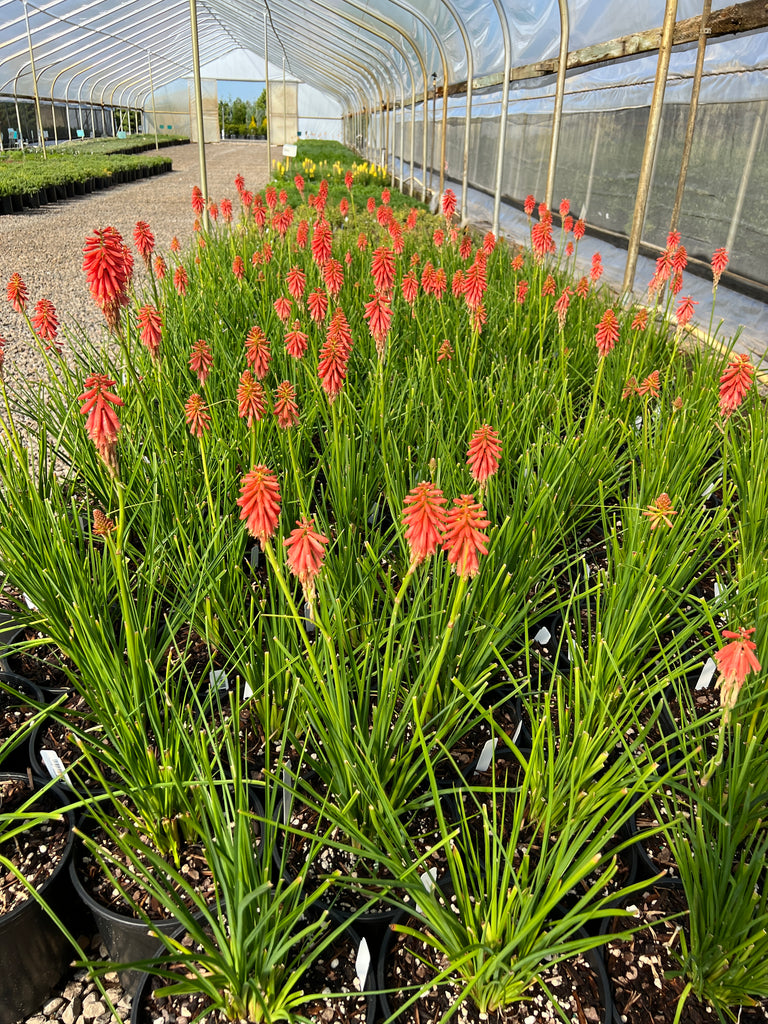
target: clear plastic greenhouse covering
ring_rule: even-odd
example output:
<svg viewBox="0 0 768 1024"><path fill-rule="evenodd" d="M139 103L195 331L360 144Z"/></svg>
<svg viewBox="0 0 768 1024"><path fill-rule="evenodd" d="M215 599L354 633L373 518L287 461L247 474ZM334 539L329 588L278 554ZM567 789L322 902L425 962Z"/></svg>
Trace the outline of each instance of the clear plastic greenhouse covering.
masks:
<svg viewBox="0 0 768 1024"><path fill-rule="evenodd" d="M673 220L694 262L704 272L715 248L727 247L731 257L726 283L765 301L768 288L768 9L762 0L727 5L718 0L644 0L643 4L600 0L271 0L259 5L231 0L129 0L119 5L104 0L9 0L0 3L0 129L3 145L36 142L40 129L51 138L114 133L116 110L134 110L152 124L152 102L193 75L193 24L197 33L202 67L224 67L245 51L271 82L299 82L298 131L341 139L366 158L385 165L408 192L428 198L448 182L459 192L462 212L484 212L497 229L503 222L498 209L517 210L529 193L556 206L566 196L596 237L629 250L624 285L633 284L638 251L652 258L662 248ZM659 90L654 88L663 53L670 59ZM192 84L179 90L194 99Z"/></svg>

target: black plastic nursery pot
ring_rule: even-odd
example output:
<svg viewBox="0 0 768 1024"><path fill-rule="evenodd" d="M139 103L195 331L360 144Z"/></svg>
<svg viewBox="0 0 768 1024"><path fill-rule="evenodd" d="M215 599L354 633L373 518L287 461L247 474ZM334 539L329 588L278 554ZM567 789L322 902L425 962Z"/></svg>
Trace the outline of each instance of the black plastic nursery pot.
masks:
<svg viewBox="0 0 768 1024"><path fill-rule="evenodd" d="M74 815L69 810L66 814L69 827L69 834L65 849L54 869L38 891L38 898L31 896L8 913L0 915L0 1024L11 1024L36 1012L44 1002L51 988L59 982L74 953L65 935L39 902L41 899L61 919L68 920L75 902L67 869L71 859L74 839ZM54 786L49 791L56 802L63 807L68 801ZM0 774L0 781L15 779L27 780L27 775ZM43 780L33 780L38 788L46 784Z"/></svg>
<svg viewBox="0 0 768 1024"><path fill-rule="evenodd" d="M0 671L0 706L10 718L20 711L23 721L25 708L34 713L34 709L29 703L30 699L39 705L46 703L41 690L27 679L9 672ZM0 769L4 772L25 772L30 765L30 746L39 728L39 723L33 730L27 742L23 741L0 753Z"/></svg>
<svg viewBox="0 0 768 1024"><path fill-rule="evenodd" d="M78 874L78 850L69 865L70 881L77 895L93 918L110 959L116 962L125 963L149 959L158 950L158 940L143 921L128 914L114 911L102 905L91 896L83 885ZM135 990L142 976L142 971L124 969L117 971L122 986L128 994ZM178 921L172 917L153 921L152 926L155 931L170 934L178 930Z"/></svg>
<svg viewBox="0 0 768 1024"><path fill-rule="evenodd" d="M326 1024L372 1024L381 1018L379 1000L375 992L375 964L371 962L367 968L361 989L366 996L364 1007L352 1014L335 1015L330 1012L337 1000L331 999L326 1000L328 1005L322 1014L311 1017ZM154 977L150 972L141 974L133 996L130 1020L130 1024L153 1024L154 1017L150 1012L147 1003L154 989L167 984L167 981ZM354 951L354 960L356 967L367 957L367 948L361 951L362 940L354 929L348 927L339 938L347 941L331 947L322 954L325 963L336 962L338 949L349 950L348 956ZM183 999L177 1001L174 1008L180 1011L176 1019L183 1020L188 1019L188 1008L184 1005ZM327 975L322 975L322 989L332 989L328 982ZM176 928L175 937L180 938L183 934L183 929Z"/></svg>
<svg viewBox="0 0 768 1024"><path fill-rule="evenodd" d="M405 1004L414 990L406 992L408 986L426 984L427 972L423 969L430 960L422 955L412 955L414 978L400 978L394 985L391 976L395 945L400 937L398 932L391 929L382 946L376 968L376 981L382 1019L388 1019L396 1012L398 1003ZM597 1011L600 1024L614 1024L614 1009L610 984L601 952L593 948L582 955L582 963L568 967L569 961L562 961L557 970L586 979L587 988L593 995L594 1001L589 1004L580 1003L578 1015L574 1014L572 1020L595 1020L593 1011ZM502 1016L490 1012L481 1018L475 1007L458 1007L454 1020L482 1020L482 1024L497 1024L502 1020L507 1024L524 1024L525 1019L532 1019L530 1002L522 1003L519 1018L514 1017L514 1006L505 1007ZM451 1003L450 996L435 1017L417 1000L393 1018L402 1024L424 1024L439 1019ZM407 923L407 915L400 913L395 923ZM436 986L426 986L433 992L437 991ZM583 1013L586 1008L590 1011L588 1016ZM416 942L409 938L410 943Z"/></svg>

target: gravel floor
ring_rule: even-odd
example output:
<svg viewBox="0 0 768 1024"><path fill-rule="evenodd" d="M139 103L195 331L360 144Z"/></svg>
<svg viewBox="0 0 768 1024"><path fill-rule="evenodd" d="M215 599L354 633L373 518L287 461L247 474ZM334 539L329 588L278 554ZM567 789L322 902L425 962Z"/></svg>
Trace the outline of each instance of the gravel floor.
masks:
<svg viewBox="0 0 768 1024"><path fill-rule="evenodd" d="M44 297L53 301L60 323L78 323L95 337L103 330L104 317L91 299L82 268L82 246L88 233L111 224L132 244L132 231L137 220L146 220L155 234L158 251L167 255L172 237L176 236L184 248L192 238L194 218L190 206L191 188L199 182L198 146L188 145L168 148L160 152L173 160L173 172L15 215L0 217L0 338L6 339L4 376L9 383L17 373L35 378L41 361L25 323L6 300L4 288L13 273L17 271L28 286L30 311L37 300ZM225 142L206 145L209 196L218 201L225 196L235 199L234 176L241 172L250 190L262 189L267 180L267 150L265 142ZM136 278L140 278L144 266L136 259ZM281 151L273 149L273 158L279 159Z"/></svg>
<svg viewBox="0 0 768 1024"><path fill-rule="evenodd" d="M103 316L90 297L82 267L82 248L87 233L111 224L130 242L135 221L146 220L155 234L158 251L167 253L174 234L185 248L192 236L194 219L190 204L191 188L199 182L198 147L189 144L162 151L173 160L173 172L20 214L0 217L0 336L6 340L4 376L10 388L17 373L33 379L38 376L41 360L23 319L5 299L5 284L17 270L29 288L30 309L39 298L48 297L55 305L61 324L77 322L96 338L104 329ZM72 967L38 1012L26 1018L25 1024L106 1024L113 1019L86 972ZM251 190L261 189L267 181L266 143L217 143L206 147L209 195L218 201L224 196L235 197L234 176L241 172ZM118 1011L121 1022L130 1020L130 998L123 993L116 975L106 976L106 990ZM92 958L107 955L84 910L81 942ZM137 276L143 269L140 260L136 260Z"/></svg>

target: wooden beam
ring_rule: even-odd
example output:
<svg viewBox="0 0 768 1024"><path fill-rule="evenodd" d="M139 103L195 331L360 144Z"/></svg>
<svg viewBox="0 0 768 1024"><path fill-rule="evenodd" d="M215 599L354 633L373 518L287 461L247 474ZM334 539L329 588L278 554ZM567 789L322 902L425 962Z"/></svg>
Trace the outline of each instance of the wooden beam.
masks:
<svg viewBox="0 0 768 1024"><path fill-rule="evenodd" d="M661 39L661 28L658 27L569 52L567 63L568 69L584 68L608 61L658 51ZM746 0L710 14L707 33L709 39L768 27L768 0ZM558 61L556 57L512 68L509 81L518 81L551 75L557 72ZM701 15L677 22L673 39L673 47L698 41L701 20ZM473 80L473 89L502 85L503 74L495 74ZM448 87L449 96L466 92L466 82L458 82Z"/></svg>

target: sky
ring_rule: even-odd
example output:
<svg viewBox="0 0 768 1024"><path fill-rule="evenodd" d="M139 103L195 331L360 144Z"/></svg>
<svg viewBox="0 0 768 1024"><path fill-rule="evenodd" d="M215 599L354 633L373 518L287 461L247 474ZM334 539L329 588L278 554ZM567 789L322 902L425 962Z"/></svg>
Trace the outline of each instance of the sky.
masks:
<svg viewBox="0 0 768 1024"><path fill-rule="evenodd" d="M259 97L265 86L264 82L238 81L218 80L217 86L218 94L218 99L230 102L237 98L247 101L255 100Z"/></svg>

